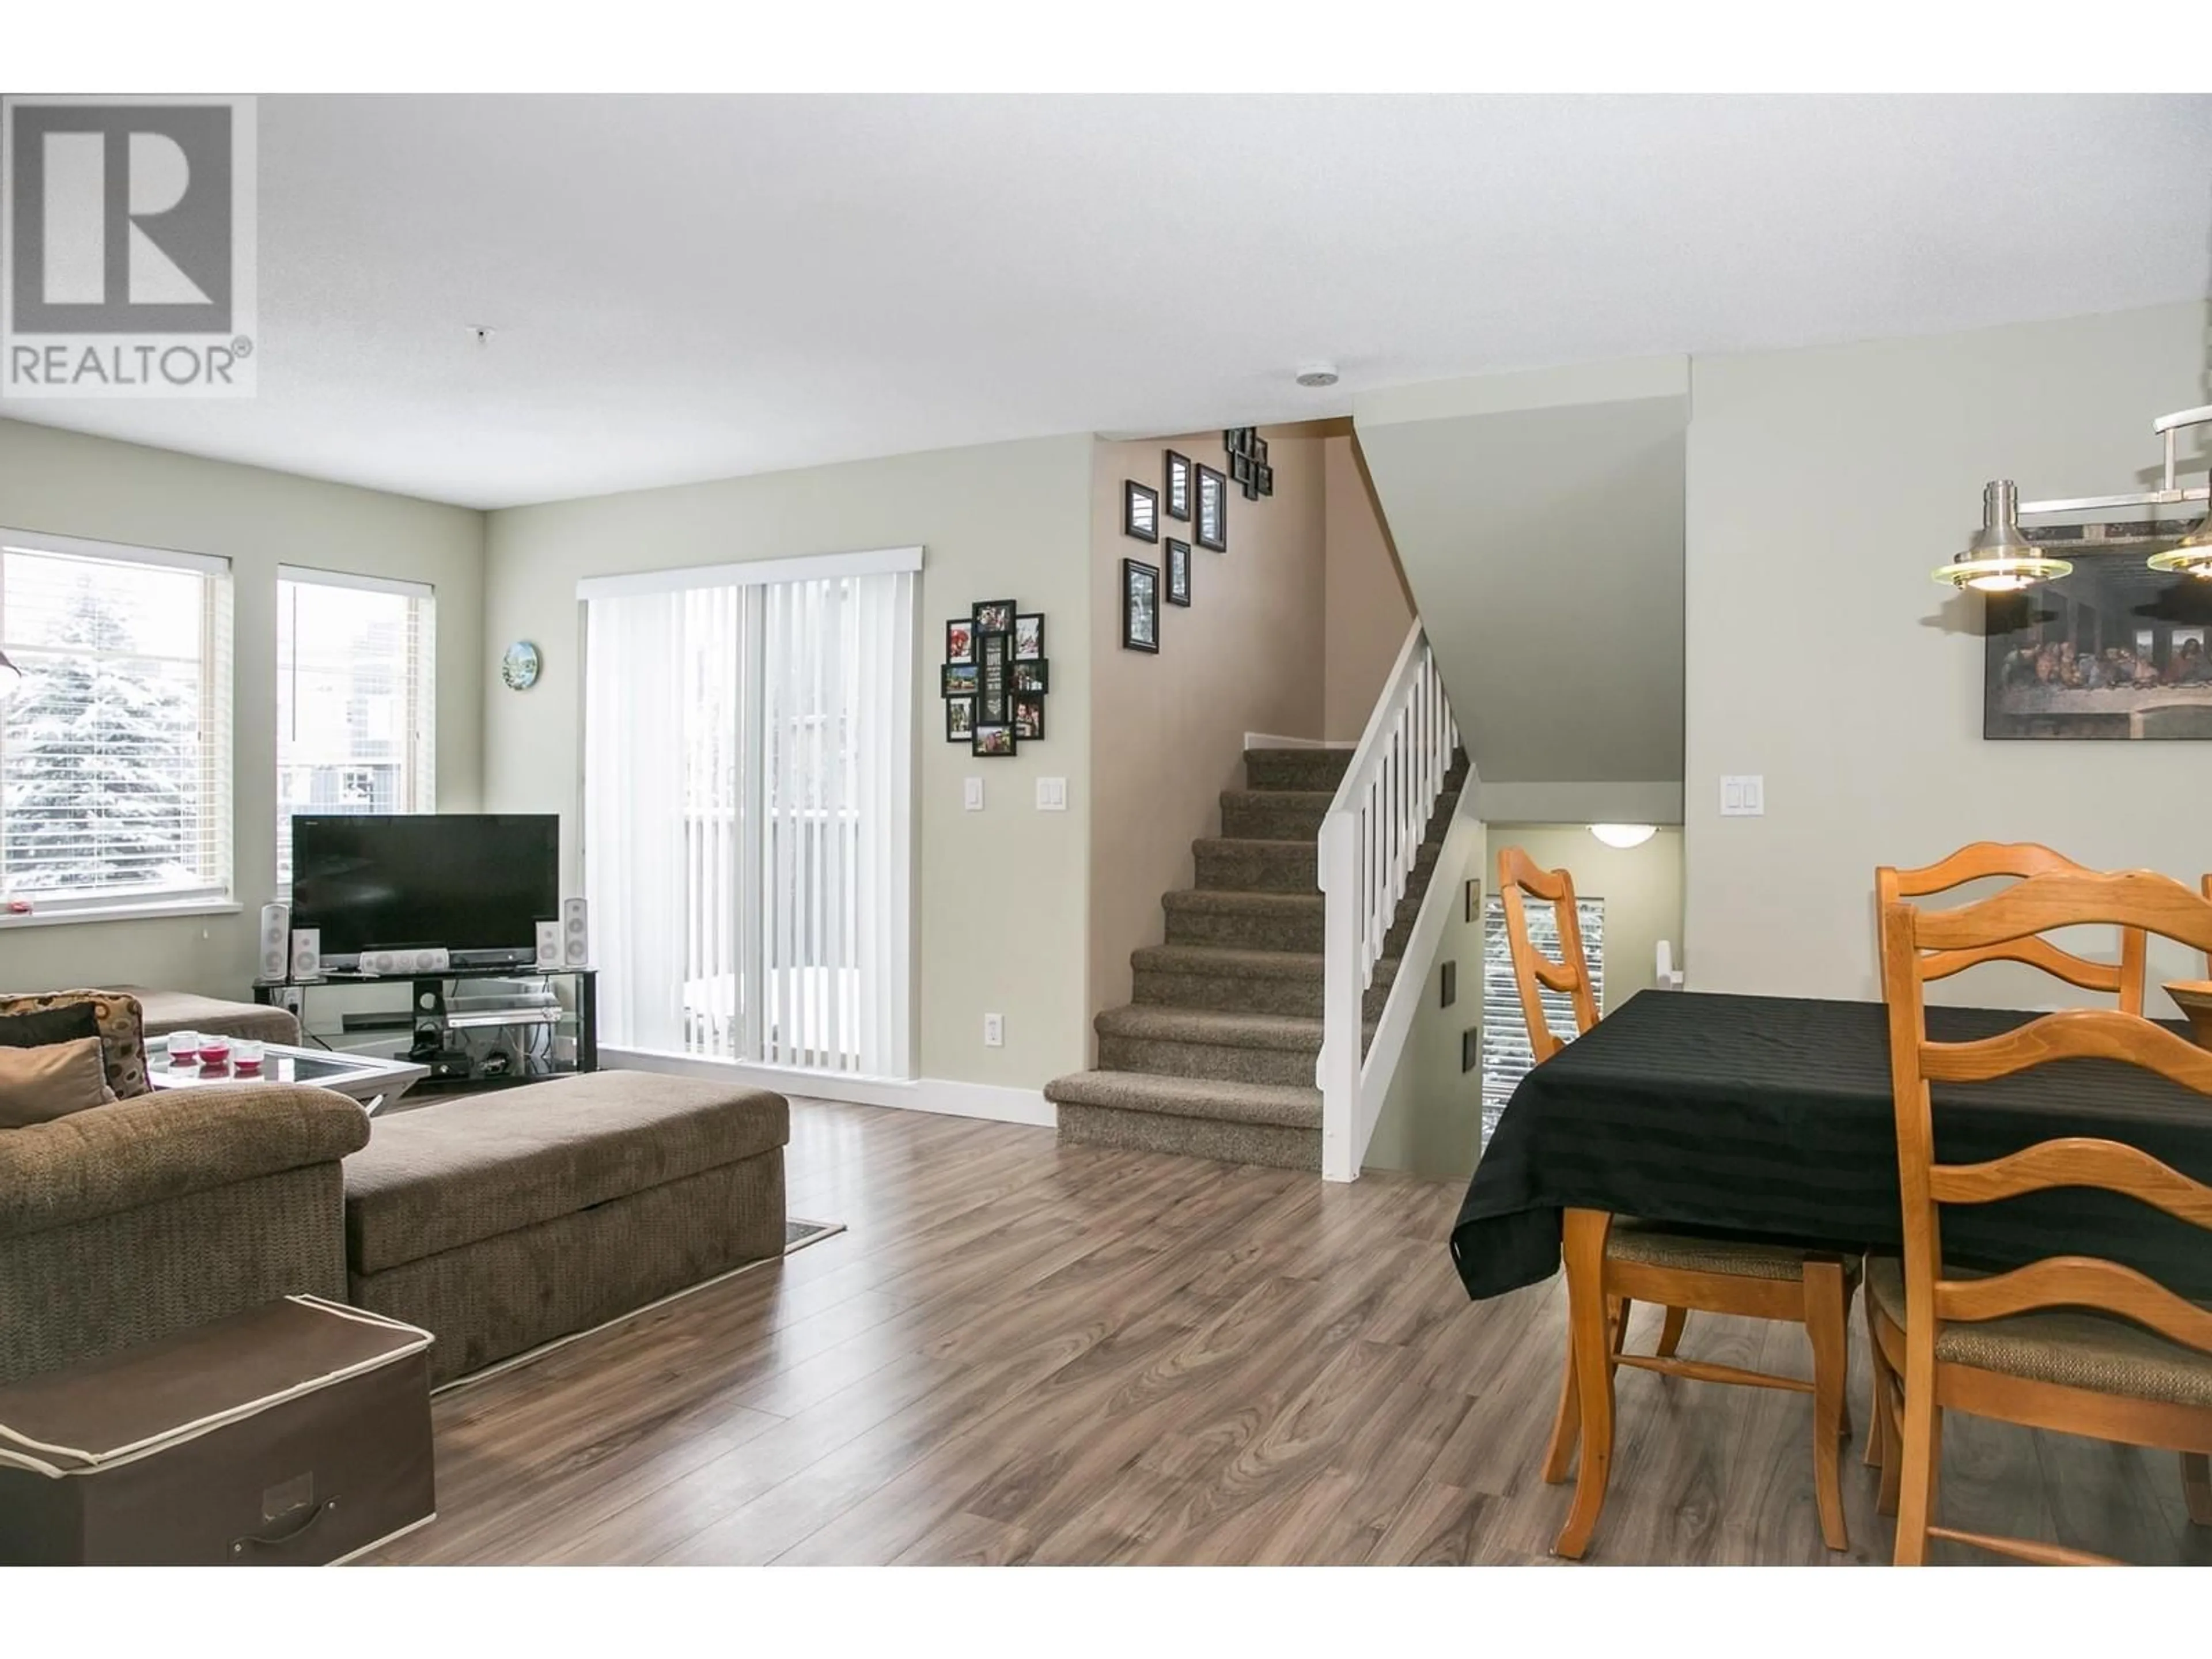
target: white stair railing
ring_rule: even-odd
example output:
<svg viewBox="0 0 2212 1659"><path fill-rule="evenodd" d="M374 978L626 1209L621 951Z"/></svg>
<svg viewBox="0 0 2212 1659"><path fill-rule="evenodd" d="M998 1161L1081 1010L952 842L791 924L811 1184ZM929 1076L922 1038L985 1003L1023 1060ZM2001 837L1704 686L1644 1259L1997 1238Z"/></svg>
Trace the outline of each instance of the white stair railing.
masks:
<svg viewBox="0 0 2212 1659"><path fill-rule="evenodd" d="M1363 1056L1363 1006L1457 748L1457 730L1431 651L1418 621L1406 640L1319 832L1319 881L1326 900L1324 1034L1316 1079L1323 1097L1322 1173L1330 1181L1356 1180L1418 1001L1419 974L1401 975ZM1426 902L1407 957L1432 948L1442 927L1443 907Z"/></svg>

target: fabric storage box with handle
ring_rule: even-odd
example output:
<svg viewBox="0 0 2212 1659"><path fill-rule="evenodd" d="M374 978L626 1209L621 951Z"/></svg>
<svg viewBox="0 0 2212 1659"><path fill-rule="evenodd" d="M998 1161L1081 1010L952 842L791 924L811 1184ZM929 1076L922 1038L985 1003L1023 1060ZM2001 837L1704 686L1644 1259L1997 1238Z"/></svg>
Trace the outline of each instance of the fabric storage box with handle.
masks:
<svg viewBox="0 0 2212 1659"><path fill-rule="evenodd" d="M427 1356L431 1334L390 1318L311 1296L295 1296L258 1306L174 1336L0 1386L0 1563L21 1565L324 1565L348 1559L435 1517Z"/></svg>

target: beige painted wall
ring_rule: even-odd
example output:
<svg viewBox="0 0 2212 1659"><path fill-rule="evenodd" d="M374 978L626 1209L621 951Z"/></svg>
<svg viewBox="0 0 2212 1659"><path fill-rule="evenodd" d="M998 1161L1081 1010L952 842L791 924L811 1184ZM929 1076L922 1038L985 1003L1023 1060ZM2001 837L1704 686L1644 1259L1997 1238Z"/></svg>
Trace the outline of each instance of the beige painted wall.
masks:
<svg viewBox="0 0 2212 1659"><path fill-rule="evenodd" d="M240 914L0 928L0 985L26 988L127 981L243 997L257 969L258 911L275 887L276 569L283 563L427 582L436 587L438 805L465 811L479 806L485 665L483 657L483 515L472 511L13 422L0 421L0 526L225 556L232 562L234 586L234 887Z"/></svg>
<svg viewBox="0 0 2212 1659"><path fill-rule="evenodd" d="M1413 605L1352 438L1349 434L1322 441L1324 501L1325 582L1324 735L1332 741L1357 742L1414 619Z"/></svg>
<svg viewBox="0 0 2212 1659"><path fill-rule="evenodd" d="M2151 482L2159 452L2148 424L2159 414L2207 402L2206 308L2192 303L1942 337L1696 361L1687 456L1687 969L1693 988L1870 998L1878 994L1870 882L1877 863L1926 863L1973 839L2039 840L2097 867L2151 866L2192 883L2211 865L2212 752L2189 744L1985 742L1982 738L1980 604L1948 595L1927 572L1962 547L1978 522L1984 481L2010 477L2029 498L2125 492ZM1957 977L1934 994L1973 1003L2049 1004L2075 994L2028 971L1994 967ZM1765 817L1720 818L1717 779L1738 772L1765 775ZM2202 972L2171 951L2153 958L2153 982Z"/></svg>
<svg viewBox="0 0 2212 1659"><path fill-rule="evenodd" d="M1270 438L1274 495L1252 502L1231 487L1225 553L1193 546L1192 606L1163 606L1158 655L1121 648L1121 580L1125 557L1164 567L1164 549L1121 533L1122 482L1130 478L1160 489L1164 452L1171 447L1197 463L1226 470L1219 433L1141 443L1098 443L1093 447L1091 517L1092 641L1090 1005L1092 1012L1127 1003L1131 992L1130 951L1164 938L1161 894L1194 882L1194 839L1219 835L1219 793L1242 786L1244 734L1319 738L1323 721L1322 455L1316 439ZM1193 526L1167 520L1167 533L1188 540Z"/></svg>
<svg viewBox="0 0 2212 1659"><path fill-rule="evenodd" d="M561 811L568 886L580 886L580 613L574 586L585 575L918 544L925 546L917 647L918 1068L923 1077L1031 1088L1085 1063L1087 1036L1082 951L1090 820L1091 439L1074 436L926 453L495 512L490 517L483 647L492 661L511 640L532 638L545 653L544 676L528 693L495 690L485 710L486 797L495 810ZM1047 738L1011 759L980 760L945 740L939 683L944 621L981 599L1010 598L1045 614L1051 673ZM1068 811L1036 811L1034 781L1043 775L1069 780ZM962 780L984 778L986 810L963 811ZM985 1012L1006 1017L1005 1046L983 1047Z"/></svg>

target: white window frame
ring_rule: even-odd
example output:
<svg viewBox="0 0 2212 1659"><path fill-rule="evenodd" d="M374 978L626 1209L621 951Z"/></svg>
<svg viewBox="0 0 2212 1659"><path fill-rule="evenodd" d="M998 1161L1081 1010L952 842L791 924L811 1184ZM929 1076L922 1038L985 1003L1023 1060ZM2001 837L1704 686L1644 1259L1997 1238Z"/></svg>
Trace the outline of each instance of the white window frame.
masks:
<svg viewBox="0 0 2212 1659"><path fill-rule="evenodd" d="M436 713L436 589L433 584L285 564L277 572L279 606L286 583L404 597L428 608L410 634L414 659L407 665L413 726L404 748L404 812L434 813L437 796ZM284 736L280 728L273 763L276 787L277 836L271 847L276 863L274 890L279 902L289 902L291 883L283 866L283 819L288 816L282 796ZM280 657L276 672L281 676L284 667Z"/></svg>
<svg viewBox="0 0 2212 1659"><path fill-rule="evenodd" d="M234 665L234 595L232 562L218 556L0 527L0 553L16 551L137 567L186 570L207 578L200 623L200 726L213 739L201 752L201 801L213 824L204 882L198 886L65 897L32 889L22 895L36 908L23 914L0 911L0 929L165 916L235 913L241 908L235 896L235 735L233 698ZM0 575L0 645L7 641L5 576ZM0 720L0 787L4 787L8 758L4 720ZM0 891L13 889L7 866L0 862Z"/></svg>

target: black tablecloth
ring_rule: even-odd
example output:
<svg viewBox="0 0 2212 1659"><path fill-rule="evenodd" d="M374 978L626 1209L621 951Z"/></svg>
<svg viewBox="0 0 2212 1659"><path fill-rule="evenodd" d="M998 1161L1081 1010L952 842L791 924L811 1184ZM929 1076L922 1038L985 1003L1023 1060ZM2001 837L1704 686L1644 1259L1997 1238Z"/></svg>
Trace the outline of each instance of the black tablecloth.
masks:
<svg viewBox="0 0 2212 1659"><path fill-rule="evenodd" d="M1486 1297L1544 1279L1559 1268L1562 1207L1598 1208L1710 1231L1850 1251L1901 1248L1901 1217L1885 1012L1881 1004L1644 991L1524 1078L1499 1120L1471 1184L1450 1240L1455 1262L1471 1297ZM2042 1139L2077 1133L2129 1142L2199 1181L2212 1182L2212 1101L2134 1066L2078 1059L2048 1065L1993 1083L1936 1086L1933 1117L1937 1161L1956 1164L1995 1158ZM2115 1194L2064 1189L1981 1206L1944 1206L1942 1225L1946 1262L1997 1268L2058 1253L2094 1254L2133 1265L2185 1295L2212 1299L2212 1235ZM2020 1011L1929 1007L1930 1039L1958 1042L1996 1034L2033 1017Z"/></svg>

